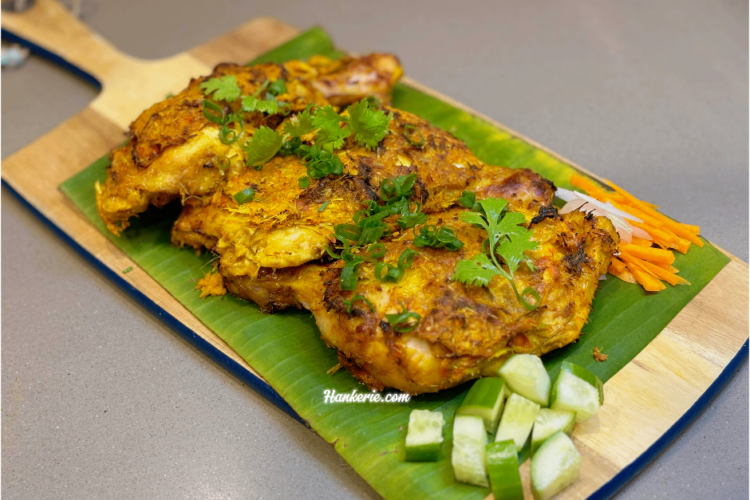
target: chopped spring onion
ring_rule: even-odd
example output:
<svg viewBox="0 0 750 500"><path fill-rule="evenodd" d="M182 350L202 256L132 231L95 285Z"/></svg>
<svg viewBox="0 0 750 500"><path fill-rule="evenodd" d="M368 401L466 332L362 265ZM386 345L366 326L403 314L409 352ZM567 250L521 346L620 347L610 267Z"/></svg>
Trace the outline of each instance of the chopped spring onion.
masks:
<svg viewBox="0 0 750 500"><path fill-rule="evenodd" d="M307 176L303 176L298 179L298 186L303 189L309 188L310 184L310 178Z"/></svg>
<svg viewBox="0 0 750 500"><path fill-rule="evenodd" d="M404 135L410 144L415 147L421 148L425 144L425 140L420 130L415 126L411 124L404 124ZM414 131L419 135L419 141L415 141L411 136Z"/></svg>
<svg viewBox="0 0 750 500"><path fill-rule="evenodd" d="M231 161L228 157L224 156L221 156L217 157L217 163L219 168L223 170L229 168L231 165Z"/></svg>
<svg viewBox="0 0 750 500"><path fill-rule="evenodd" d="M329 201L325 201L318 210L318 212L322 212L326 209L329 204Z"/></svg>
<svg viewBox="0 0 750 500"><path fill-rule="evenodd" d="M236 142L244 132L244 125L245 127L244 119L241 115L231 114L226 117L219 134L219 138L222 143L226 145L230 145ZM229 126L234 123L239 124L239 132L234 128Z"/></svg>
<svg viewBox="0 0 750 500"><path fill-rule="evenodd" d="M401 333L407 333L413 331L419 324L421 320L421 316L418 313L409 311L402 303L403 310L401 312L392 314L385 314L386 321L391 325L396 332Z"/></svg>
<svg viewBox="0 0 750 500"><path fill-rule="evenodd" d="M207 99L203 101L203 114L205 118L216 124L223 125L226 119L224 109L217 104Z"/></svg>
<svg viewBox="0 0 750 500"><path fill-rule="evenodd" d="M255 191L251 186L240 191L233 196L237 203L241 205L250 202L252 202L255 196Z"/></svg>
<svg viewBox="0 0 750 500"><path fill-rule="evenodd" d="M369 246L368 252L371 257L377 259L384 257L386 254L386 248L384 244L380 243L375 243Z"/></svg>
<svg viewBox="0 0 750 500"><path fill-rule="evenodd" d="M347 300L343 299L342 301L346 307L347 314L351 314L351 310L354 303L361 301L365 302L368 306L371 312L375 311L374 305L364 295L358 294L352 297L352 298Z"/></svg>
<svg viewBox="0 0 750 500"><path fill-rule="evenodd" d="M134 267L130 266L126 268L121 272L124 274L126 274L132 271Z"/></svg>

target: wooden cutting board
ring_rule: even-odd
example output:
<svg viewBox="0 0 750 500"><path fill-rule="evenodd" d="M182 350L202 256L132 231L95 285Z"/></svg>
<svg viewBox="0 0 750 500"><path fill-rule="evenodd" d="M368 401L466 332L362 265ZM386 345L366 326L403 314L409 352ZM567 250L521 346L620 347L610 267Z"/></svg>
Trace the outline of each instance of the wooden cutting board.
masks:
<svg viewBox="0 0 750 500"><path fill-rule="evenodd" d="M2 13L3 34L25 40L40 52L101 85L101 94L85 109L3 162L2 180L53 225L77 248L104 272L220 364L287 411L293 413L283 400L231 349L91 225L58 188L60 184L95 161L123 141L126 128L140 112L169 93L182 90L190 78L210 73L216 63L229 61L243 63L296 36L298 30L275 19L258 18L213 41L167 59L145 62L122 53L71 15L55 0L37 0L34 7L20 14ZM730 254L731 261L638 356L606 383L607 404L600 409L599 417L578 427L574 439L584 458L580 480L558 498L606 498L641 470L695 418L720 388L747 353L748 325L748 265ZM519 134L407 78L406 83L476 115L529 142ZM528 485L529 462L521 469ZM124 276L120 271L132 265L133 271Z"/></svg>

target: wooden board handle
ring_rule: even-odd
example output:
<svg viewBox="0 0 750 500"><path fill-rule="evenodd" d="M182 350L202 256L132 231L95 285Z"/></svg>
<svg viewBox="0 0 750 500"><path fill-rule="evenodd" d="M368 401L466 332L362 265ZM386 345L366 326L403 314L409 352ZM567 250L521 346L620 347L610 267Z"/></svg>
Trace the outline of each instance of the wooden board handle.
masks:
<svg viewBox="0 0 750 500"><path fill-rule="evenodd" d="M19 13L3 12L2 19L2 28L59 56L74 66L91 75L104 86L106 78L112 68L129 58L92 30L84 23L70 14L66 7L56 0L36 0L33 6L27 10Z"/></svg>

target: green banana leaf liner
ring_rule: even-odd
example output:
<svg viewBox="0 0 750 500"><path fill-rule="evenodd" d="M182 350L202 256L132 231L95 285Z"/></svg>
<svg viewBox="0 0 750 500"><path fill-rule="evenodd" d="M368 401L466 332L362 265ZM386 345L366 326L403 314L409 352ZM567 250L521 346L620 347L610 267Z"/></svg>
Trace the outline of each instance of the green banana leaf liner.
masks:
<svg viewBox="0 0 750 500"><path fill-rule="evenodd" d="M322 438L333 444L336 450L379 494L388 499L457 498L485 498L490 490L455 482L450 462L453 415L471 384L467 384L435 394L416 397L406 404L324 404L324 390L331 389L339 393L367 391L344 369L330 375L325 372L338 363L335 350L326 347L310 313L297 310L266 316L254 305L229 296L200 299L195 283L211 268L212 255L197 256L192 250L180 250L170 245L170 229L179 212L179 206L151 210L134 221L120 238L109 233L97 214L93 187L96 180L105 180L108 163L106 156L61 185L63 191L96 227L252 366ZM678 254L675 265L692 285L673 287L653 295L612 277L602 282L593 304L592 312L579 341L544 357L545 364L554 378L563 359L585 366L605 381L633 359L730 260L707 241L703 248L692 247L686 256ZM575 168L502 129L406 85L398 84L394 90L393 105L422 117L463 140L479 158L489 164L532 169L562 187L571 188L568 181ZM446 422L441 459L435 463L405 463L402 456L409 414L414 408L443 411ZM291 59L306 59L315 54L340 57L324 30L314 28L252 62L281 62ZM595 363L591 353L595 345L610 357L605 363Z"/></svg>

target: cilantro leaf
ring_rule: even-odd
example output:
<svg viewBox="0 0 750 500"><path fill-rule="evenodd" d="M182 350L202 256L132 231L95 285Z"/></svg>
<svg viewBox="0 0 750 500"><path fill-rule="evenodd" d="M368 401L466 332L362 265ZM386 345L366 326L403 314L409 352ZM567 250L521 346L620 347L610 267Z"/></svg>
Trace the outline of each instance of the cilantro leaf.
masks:
<svg viewBox="0 0 750 500"><path fill-rule="evenodd" d="M465 222L470 224L474 224L482 227L486 230L489 230L489 227L484 217L480 213L474 212L462 212L460 215L461 220Z"/></svg>
<svg viewBox="0 0 750 500"><path fill-rule="evenodd" d="M347 122L346 118L341 116L334 110L332 106L328 105L317 109L313 115L312 122L315 128L319 129L316 138L316 143L322 147L329 144L335 149L342 148L344 141L352 132L350 128L341 128L340 122Z"/></svg>
<svg viewBox="0 0 750 500"><path fill-rule="evenodd" d="M386 115L382 110L374 110L370 108L368 100L361 100L347 108L349 117L348 121L349 125L353 131L355 139L359 144L373 150L389 131L390 115Z"/></svg>
<svg viewBox="0 0 750 500"><path fill-rule="evenodd" d="M530 239L532 233L528 230L523 233L510 236L501 243L497 249L497 253L503 258L510 271L510 275L513 276L521 261L527 260L523 253L524 251L536 249L539 245L537 242Z"/></svg>
<svg viewBox="0 0 750 500"><path fill-rule="evenodd" d="M268 92L275 96L278 96L287 93L287 89L285 81L282 79L277 79L271 83L268 87Z"/></svg>
<svg viewBox="0 0 750 500"><path fill-rule="evenodd" d="M457 263L454 274L452 275L451 279L459 281L464 284L478 286L488 286L492 278L501 273L493 263L489 259L486 254L479 254L469 259L462 260Z"/></svg>
<svg viewBox="0 0 750 500"><path fill-rule="evenodd" d="M200 89L207 95L213 94L214 99L219 100L224 100L231 103L241 96L241 90L239 86L235 75L226 75L218 78L212 78L200 84Z"/></svg>
<svg viewBox="0 0 750 500"><path fill-rule="evenodd" d="M540 294L530 287L519 293L513 280L515 273L521 262L525 262L533 273L536 269L531 259L524 255L524 251L536 249L540 245L531 239L533 232L521 225L526 221L522 214L515 212L503 213L507 206L507 201L501 198L489 198L477 202L473 206L481 208L482 212L464 212L460 216L464 222L484 228L488 235L487 253L480 254L471 259L458 261L452 279L468 284L487 286L495 275L500 275L508 279L519 302L528 310L534 310L539 306ZM466 206L472 204L474 198L473 193L465 192L461 203ZM495 255L500 255L508 269L503 268ZM527 296L535 298L534 304L530 304L526 298Z"/></svg>
<svg viewBox="0 0 750 500"><path fill-rule="evenodd" d="M502 234L513 235L523 235L529 231L521 225L525 222L525 218L522 213L514 212L508 212L498 223L495 227L496 230Z"/></svg>
<svg viewBox="0 0 750 500"><path fill-rule="evenodd" d="M284 133L292 137L298 137L314 132L315 128L309 105L308 108L294 116L285 124Z"/></svg>
<svg viewBox="0 0 750 500"><path fill-rule="evenodd" d="M263 126L256 130L252 138L240 146L246 155L246 164L251 167L261 168L263 164L273 158L283 145L283 137L277 132L267 127Z"/></svg>
<svg viewBox="0 0 750 500"><path fill-rule="evenodd" d="M504 198L487 198L478 202L486 215L489 222L494 223L499 220L503 211L506 207L508 203Z"/></svg>
<svg viewBox="0 0 750 500"><path fill-rule="evenodd" d="M261 100L253 96L242 96L242 110L245 112L253 112L257 111L271 115L279 113L280 109L279 103L276 99L270 100Z"/></svg>

